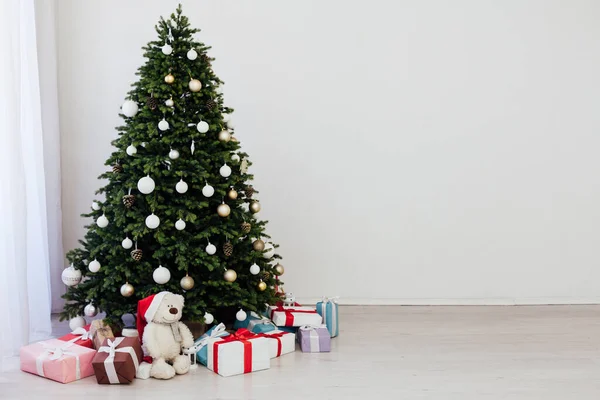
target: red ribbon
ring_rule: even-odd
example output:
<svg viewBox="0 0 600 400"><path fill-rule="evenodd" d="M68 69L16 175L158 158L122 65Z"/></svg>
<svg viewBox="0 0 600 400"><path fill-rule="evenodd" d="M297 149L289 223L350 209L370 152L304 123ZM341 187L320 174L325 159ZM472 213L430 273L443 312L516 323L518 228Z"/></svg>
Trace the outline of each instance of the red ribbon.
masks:
<svg viewBox="0 0 600 400"><path fill-rule="evenodd" d="M276 333L265 333L255 334L257 338L258 337L263 337L271 339L276 339L278 344L277 356L278 358L281 354L282 348L282 343L280 338L284 335L290 333L288 332L280 332Z"/></svg>
<svg viewBox="0 0 600 400"><path fill-rule="evenodd" d="M237 341L242 342L243 346L244 364L244 373L248 373L252 372L252 343L248 340L258 337L254 334L246 329L239 329L238 331L228 336L221 338L222 340L218 341L213 344L213 368L215 373L218 373L218 350L220 345Z"/></svg>
<svg viewBox="0 0 600 400"><path fill-rule="evenodd" d="M315 310L299 310L291 308L285 308L281 305L277 305L277 307L271 310L271 319L273 319L274 313L277 312L284 312L285 314L286 319L285 326L293 326L294 324L294 317L293 313L306 313L315 314L318 312Z"/></svg>

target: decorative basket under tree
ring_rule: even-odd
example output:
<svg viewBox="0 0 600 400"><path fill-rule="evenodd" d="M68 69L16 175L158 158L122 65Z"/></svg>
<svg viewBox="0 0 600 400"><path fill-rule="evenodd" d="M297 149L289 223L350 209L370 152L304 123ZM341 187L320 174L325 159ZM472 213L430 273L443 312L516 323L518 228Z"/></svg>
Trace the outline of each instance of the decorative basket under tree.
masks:
<svg viewBox="0 0 600 400"><path fill-rule="evenodd" d="M179 6L167 21L161 18L156 28L159 37L143 48L147 62L138 69L139 80L134 83L121 109L124 125L118 128L118 138L112 142L115 150L105 163L110 169L99 177L109 182L96 192L106 199L93 201L91 212L82 216L94 218L79 248L69 251L66 256L71 265L63 271L63 282L69 286L64 297L67 301L61 319L95 316L98 311L106 312L107 323L121 325L123 314L135 314L138 299L164 290L183 294L185 298L184 320L212 323L214 314L225 320L231 318L231 310L246 310L238 313L237 318L245 317L245 311L259 311L278 300L279 275L284 272L273 244L265 232L266 222L256 218L261 208L254 188L248 183L253 177L247 170L251 164L234 135L233 110L223 105L222 82L213 72L207 46L192 37L200 30L192 28Z"/></svg>

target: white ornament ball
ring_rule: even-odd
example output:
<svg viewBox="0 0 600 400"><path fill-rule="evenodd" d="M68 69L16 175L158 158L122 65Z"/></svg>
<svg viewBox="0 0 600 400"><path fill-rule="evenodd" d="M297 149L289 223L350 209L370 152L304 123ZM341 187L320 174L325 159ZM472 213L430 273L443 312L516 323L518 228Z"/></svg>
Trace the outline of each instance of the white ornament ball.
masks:
<svg viewBox="0 0 600 400"><path fill-rule="evenodd" d="M137 103L131 100L126 100L123 104L121 108L122 109L122 113L127 117L132 117L136 115L138 111L138 107Z"/></svg>
<svg viewBox="0 0 600 400"><path fill-rule="evenodd" d="M198 55L196 51L194 49L190 49L187 53L187 58L192 61L196 59Z"/></svg>
<svg viewBox="0 0 600 400"><path fill-rule="evenodd" d="M226 123L228 128L230 129L234 129L235 127L235 125L232 119L231 119Z"/></svg>
<svg viewBox="0 0 600 400"><path fill-rule="evenodd" d="M204 121L200 121L197 125L197 129L200 133L204 133L208 132L209 128L209 124L208 123Z"/></svg>
<svg viewBox="0 0 600 400"><path fill-rule="evenodd" d="M78 328L83 328L87 323L83 316L78 316L69 320L69 328L73 331Z"/></svg>
<svg viewBox="0 0 600 400"><path fill-rule="evenodd" d="M210 255L214 255L216 252L216 246L210 243L205 248L206 253Z"/></svg>
<svg viewBox="0 0 600 400"><path fill-rule="evenodd" d="M270 243L266 243L265 246L263 254L263 258L269 259L270 258L275 254L275 250L274 246Z"/></svg>
<svg viewBox="0 0 600 400"><path fill-rule="evenodd" d="M245 321L247 317L247 316L246 312L241 309L236 313L236 319L239 321Z"/></svg>
<svg viewBox="0 0 600 400"><path fill-rule="evenodd" d="M132 240L127 237L122 241L122 247L125 249L130 249L133 245L133 244Z"/></svg>
<svg viewBox="0 0 600 400"><path fill-rule="evenodd" d="M180 155L178 151L174 149L171 149L169 153L169 158L171 158L173 160L178 159Z"/></svg>
<svg viewBox="0 0 600 400"><path fill-rule="evenodd" d="M90 272L95 273L99 271L101 267L101 264L95 259L88 264L88 268Z"/></svg>
<svg viewBox="0 0 600 400"><path fill-rule="evenodd" d="M230 167L226 164L224 164L220 169L220 175L224 177L228 177L230 176L232 171Z"/></svg>
<svg viewBox="0 0 600 400"><path fill-rule="evenodd" d="M205 324L212 324L210 323L214 322L214 316L211 314L207 312L204 315L204 320Z"/></svg>
<svg viewBox="0 0 600 400"><path fill-rule="evenodd" d="M163 118L158 124L158 127L161 131L165 131L169 129L169 123Z"/></svg>
<svg viewBox="0 0 600 400"><path fill-rule="evenodd" d="M104 214L98 218L96 222L99 228L106 228L104 227L108 226L109 222L106 216Z"/></svg>
<svg viewBox="0 0 600 400"><path fill-rule="evenodd" d="M132 156L137 153L137 148L132 144L126 148L126 153L130 156Z"/></svg>
<svg viewBox="0 0 600 400"><path fill-rule="evenodd" d="M189 83L189 89L193 92L197 92L201 90L202 86L202 85L200 81L196 79L192 79Z"/></svg>
<svg viewBox="0 0 600 400"><path fill-rule="evenodd" d="M155 187L155 183L153 179L148 175L148 176L142 178L138 181L137 186L138 190L143 194L149 194L153 191Z"/></svg>
<svg viewBox="0 0 600 400"><path fill-rule="evenodd" d="M171 98L165 101L165 105L169 107L173 107L174 106L174 102Z"/></svg>
<svg viewBox="0 0 600 400"><path fill-rule="evenodd" d="M178 219L175 224L175 226L177 230L181 230L185 229L186 225L185 221L181 220L183 219Z"/></svg>
<svg viewBox="0 0 600 400"><path fill-rule="evenodd" d="M61 275L62 282L67 286L74 286L80 283L82 275L80 270L75 268L72 264L70 267L64 269Z"/></svg>
<svg viewBox="0 0 600 400"><path fill-rule="evenodd" d="M238 162L240 161L240 157L237 153L233 153L235 154L231 155L231 160L234 162Z"/></svg>
<svg viewBox="0 0 600 400"><path fill-rule="evenodd" d="M172 46L168 45L170 44L164 44L166 45L162 46L162 53L166 55L170 55L172 52L173 51Z"/></svg>
<svg viewBox="0 0 600 400"><path fill-rule="evenodd" d="M222 118L225 123L229 122L231 118L230 114L226 113L223 113L222 116Z"/></svg>
<svg viewBox="0 0 600 400"><path fill-rule="evenodd" d="M162 266L157 267L153 272L153 280L158 284L163 284L167 283L170 279L171 275L170 271L166 268Z"/></svg>
<svg viewBox="0 0 600 400"><path fill-rule="evenodd" d="M101 209L101 207L99 203L95 201L93 201L92 204L91 208L96 211Z"/></svg>
<svg viewBox="0 0 600 400"><path fill-rule="evenodd" d="M260 271L260 267L255 263L250 267L250 273L253 275L257 275Z"/></svg>
<svg viewBox="0 0 600 400"><path fill-rule="evenodd" d="M98 311L96 307L91 302L84 307L84 312L85 316L94 318L98 313Z"/></svg>
<svg viewBox="0 0 600 400"><path fill-rule="evenodd" d="M184 181L181 179L176 185L176 191L181 194L186 193L188 190L188 184Z"/></svg>
<svg viewBox="0 0 600 400"><path fill-rule="evenodd" d="M202 194L206 197L210 197L214 194L214 190L215 191L213 187L207 184L203 187L202 192Z"/></svg>
<svg viewBox="0 0 600 400"><path fill-rule="evenodd" d="M158 227L160 223L160 221L159 217L153 214L152 214L148 216L145 221L147 227L151 229L154 229Z"/></svg>

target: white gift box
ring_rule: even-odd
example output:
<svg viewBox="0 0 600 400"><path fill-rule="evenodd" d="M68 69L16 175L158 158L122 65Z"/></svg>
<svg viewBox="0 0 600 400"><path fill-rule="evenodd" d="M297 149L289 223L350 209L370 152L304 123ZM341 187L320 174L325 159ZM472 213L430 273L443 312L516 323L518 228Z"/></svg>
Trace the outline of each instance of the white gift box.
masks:
<svg viewBox="0 0 600 400"><path fill-rule="evenodd" d="M216 338L208 340L207 351L207 368L220 375L226 377L253 372L270 368L270 339L262 337L237 338L235 334L224 338Z"/></svg>
<svg viewBox="0 0 600 400"><path fill-rule="evenodd" d="M275 358L280 356L286 354L296 351L296 337L294 333L279 330L275 330L266 333L258 334L261 336L268 339L269 345L270 358Z"/></svg>
<svg viewBox="0 0 600 400"><path fill-rule="evenodd" d="M269 306L268 312L274 324L278 326L288 326L297 327L307 325L320 325L322 322L322 316L318 314L315 308L299 306Z"/></svg>

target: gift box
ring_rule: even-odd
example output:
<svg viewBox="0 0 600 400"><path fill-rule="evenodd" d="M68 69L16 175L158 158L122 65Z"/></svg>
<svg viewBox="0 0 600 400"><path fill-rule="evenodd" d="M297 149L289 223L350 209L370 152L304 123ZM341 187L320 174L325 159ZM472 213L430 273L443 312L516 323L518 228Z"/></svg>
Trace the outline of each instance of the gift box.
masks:
<svg viewBox="0 0 600 400"><path fill-rule="evenodd" d="M111 328L111 327L104 323L103 320L94 320L90 325L90 333L93 338L94 348L99 349L103 344L106 339L114 339L115 337Z"/></svg>
<svg viewBox="0 0 600 400"><path fill-rule="evenodd" d="M320 325L322 322L322 318L313 307L301 307L295 306L289 307L278 305L280 306L269 306L270 317L275 325L280 326L295 326L293 327L308 325Z"/></svg>
<svg viewBox="0 0 600 400"><path fill-rule="evenodd" d="M296 337L294 333L287 332L279 330L275 330L270 332L258 334L258 336L266 338L269 340L269 350L270 358L275 358L280 356L286 354L296 351Z"/></svg>
<svg viewBox="0 0 600 400"><path fill-rule="evenodd" d="M327 327L329 331L332 338L338 336L339 332L338 308L337 299L333 298L322 298L324 299L316 304L316 309L318 313L322 316L323 322Z"/></svg>
<svg viewBox="0 0 600 400"><path fill-rule="evenodd" d="M247 329L254 333L265 333L277 330L278 328L274 323L267 318L262 318L259 320L252 320L248 325Z"/></svg>
<svg viewBox="0 0 600 400"><path fill-rule="evenodd" d="M69 342L73 342L77 345L90 348L94 348L92 337L94 337L90 331L91 324L89 324L84 327L77 328L72 332L57 339L59 340Z"/></svg>
<svg viewBox="0 0 600 400"><path fill-rule="evenodd" d="M250 330L249 325L252 321L262 320L260 319L264 318L254 312L250 312L249 314L248 312L246 319L242 321L237 320L234 322L233 329L236 330L245 328Z"/></svg>
<svg viewBox="0 0 600 400"><path fill-rule="evenodd" d="M208 353L207 346L209 339L215 339L227 336L229 335L224 324L220 323L210 329L194 342L194 346L190 349L186 350L186 353L195 353L197 362L201 363L203 365L207 366L207 361Z"/></svg>
<svg viewBox="0 0 600 400"><path fill-rule="evenodd" d="M20 349L20 370L41 376L62 383L67 383L88 377L94 374L94 370L92 364L96 351L92 349L74 344L74 342L67 342L57 339L53 339L35 343L25 346Z"/></svg>
<svg viewBox="0 0 600 400"><path fill-rule="evenodd" d="M209 339L207 346L207 368L224 377L248 373L270 368L270 359L269 339L253 334L246 329L240 329L235 333L226 337Z"/></svg>
<svg viewBox="0 0 600 400"><path fill-rule="evenodd" d="M331 337L326 325L322 325L318 326L304 326L299 328L298 333L298 339L302 352L329 352L331 349Z"/></svg>
<svg viewBox="0 0 600 400"><path fill-rule="evenodd" d="M131 383L136 376L137 369L142 361L143 354L139 339L130 337L120 337L112 339L106 339L99 349L92 362L94 373L99 384L112 384Z"/></svg>

